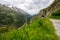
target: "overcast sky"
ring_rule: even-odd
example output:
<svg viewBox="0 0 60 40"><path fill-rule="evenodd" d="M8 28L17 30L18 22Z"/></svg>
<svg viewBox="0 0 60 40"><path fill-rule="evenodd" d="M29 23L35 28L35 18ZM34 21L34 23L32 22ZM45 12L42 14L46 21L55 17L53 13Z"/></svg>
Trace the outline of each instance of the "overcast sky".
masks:
<svg viewBox="0 0 60 40"><path fill-rule="evenodd" d="M54 0L0 0L0 3L5 4L10 4L11 7L13 5L14 6L22 9L30 14L36 14L42 9L47 7L52 4Z"/></svg>

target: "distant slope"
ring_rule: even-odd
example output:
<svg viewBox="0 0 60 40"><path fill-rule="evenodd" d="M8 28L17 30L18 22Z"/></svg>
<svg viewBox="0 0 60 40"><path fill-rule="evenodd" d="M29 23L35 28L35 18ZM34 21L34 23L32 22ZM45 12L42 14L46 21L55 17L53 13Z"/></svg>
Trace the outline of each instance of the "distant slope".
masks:
<svg viewBox="0 0 60 40"><path fill-rule="evenodd" d="M30 17L30 15L22 10L17 8L10 8L4 5L1 5L0 3L0 26L4 25L10 25L15 24L13 25L18 27L22 26L26 21L27 19L27 22ZM11 24L9 24L9 23L10 23Z"/></svg>
<svg viewBox="0 0 60 40"><path fill-rule="evenodd" d="M20 13L25 16L28 18L31 16L28 14L28 13L21 9L16 7L14 7L10 8L16 12L18 12L19 16L20 14ZM27 16L28 16L29 17L27 17Z"/></svg>

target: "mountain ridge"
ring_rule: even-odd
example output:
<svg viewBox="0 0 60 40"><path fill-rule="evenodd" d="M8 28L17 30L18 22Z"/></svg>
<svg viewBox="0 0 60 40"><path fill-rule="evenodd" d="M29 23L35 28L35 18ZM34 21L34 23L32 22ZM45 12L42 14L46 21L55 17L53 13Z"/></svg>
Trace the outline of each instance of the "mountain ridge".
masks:
<svg viewBox="0 0 60 40"><path fill-rule="evenodd" d="M60 9L60 0L55 0L50 6L46 8L41 10L37 15L38 17L41 16L39 17L44 17L49 13L55 11L56 9Z"/></svg>

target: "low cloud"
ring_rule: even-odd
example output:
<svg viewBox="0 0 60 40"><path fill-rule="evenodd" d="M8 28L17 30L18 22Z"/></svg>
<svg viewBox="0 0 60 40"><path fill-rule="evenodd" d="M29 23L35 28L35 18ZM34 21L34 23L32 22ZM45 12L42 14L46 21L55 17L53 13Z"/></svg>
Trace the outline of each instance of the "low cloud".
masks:
<svg viewBox="0 0 60 40"><path fill-rule="evenodd" d="M9 4L10 4L11 7L12 5L16 7L20 8L24 10L30 14L37 14L39 11L40 10L49 6L54 0L0 0L0 3Z"/></svg>

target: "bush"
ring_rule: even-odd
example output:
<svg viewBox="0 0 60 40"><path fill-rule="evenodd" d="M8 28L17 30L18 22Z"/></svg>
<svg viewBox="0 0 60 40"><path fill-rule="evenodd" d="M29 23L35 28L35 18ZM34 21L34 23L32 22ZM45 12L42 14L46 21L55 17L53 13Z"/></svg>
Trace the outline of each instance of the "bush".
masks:
<svg viewBox="0 0 60 40"><path fill-rule="evenodd" d="M56 19L60 19L60 9L57 9L57 10L53 12L48 15L50 18Z"/></svg>

